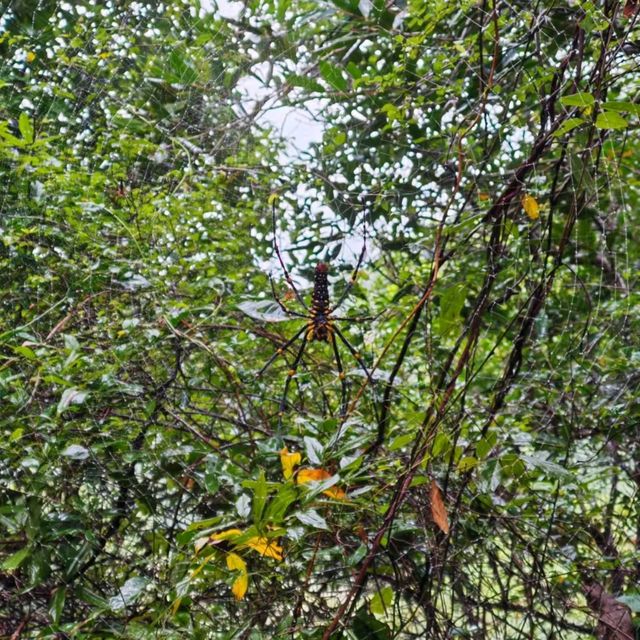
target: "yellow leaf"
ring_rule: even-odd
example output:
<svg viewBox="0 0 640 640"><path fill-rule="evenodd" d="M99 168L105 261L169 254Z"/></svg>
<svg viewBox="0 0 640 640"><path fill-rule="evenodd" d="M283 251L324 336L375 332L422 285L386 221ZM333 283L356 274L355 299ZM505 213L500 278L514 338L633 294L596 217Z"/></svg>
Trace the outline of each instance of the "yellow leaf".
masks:
<svg viewBox="0 0 640 640"><path fill-rule="evenodd" d="M430 492L431 514L435 523L445 534L449 534L449 525L447 512L440 488L438 486L435 481L432 481L430 485Z"/></svg>
<svg viewBox="0 0 640 640"><path fill-rule="evenodd" d="M269 540L264 537L253 537L245 544L260 553L261 555L273 558L279 561L283 559L282 553L283 549L275 540Z"/></svg>
<svg viewBox="0 0 640 640"><path fill-rule="evenodd" d="M246 593L248 586L248 575L245 561L237 554L231 552L227 554L226 563L227 561L227 567L231 570L237 570L241 572L239 576L235 580L232 585L232 592L235 598L238 600L242 599Z"/></svg>
<svg viewBox="0 0 640 640"><path fill-rule="evenodd" d="M212 534L210 537L211 541L215 542L223 540L229 540L227 539L238 537L242 535L242 531L236 528L232 528L218 533Z"/></svg>
<svg viewBox="0 0 640 640"><path fill-rule="evenodd" d="M246 571L246 563L238 554L230 552L228 553L226 558L227 566L230 570L237 570Z"/></svg>
<svg viewBox="0 0 640 640"><path fill-rule="evenodd" d="M332 474L323 469L318 469L308 468L299 470L296 477L297 484L305 484L309 482L326 480L332 477ZM334 486L323 491L323 494L327 495L332 498L339 500L347 500L347 495L343 490L338 487Z"/></svg>
<svg viewBox="0 0 640 640"><path fill-rule="evenodd" d="M535 220L539 218L539 206L535 198L527 194L522 197L521 203L526 213L531 220Z"/></svg>
<svg viewBox="0 0 640 640"><path fill-rule="evenodd" d="M287 447L284 447L280 452L280 456L283 473L285 479L291 478L293 474L293 469L300 464L301 460L301 453L289 453Z"/></svg>
<svg viewBox="0 0 640 640"><path fill-rule="evenodd" d="M240 600L244 598L248 588L248 575L245 571L232 583L232 592L236 600Z"/></svg>

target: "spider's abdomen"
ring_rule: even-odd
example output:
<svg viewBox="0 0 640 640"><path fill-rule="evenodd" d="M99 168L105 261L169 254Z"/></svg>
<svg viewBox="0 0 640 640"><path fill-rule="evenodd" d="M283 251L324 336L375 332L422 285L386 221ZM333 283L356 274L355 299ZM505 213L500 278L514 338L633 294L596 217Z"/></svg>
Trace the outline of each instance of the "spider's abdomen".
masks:
<svg viewBox="0 0 640 640"><path fill-rule="evenodd" d="M310 323L309 339L320 341L328 341L331 329L331 324L328 317L329 307L328 272L328 264L321 262L316 265L314 280L314 286L312 296L312 304L311 309L312 319Z"/></svg>
<svg viewBox="0 0 640 640"><path fill-rule="evenodd" d="M328 271L328 265L320 261L315 268L314 286L312 296L312 311L315 318L318 315L327 315L329 307Z"/></svg>

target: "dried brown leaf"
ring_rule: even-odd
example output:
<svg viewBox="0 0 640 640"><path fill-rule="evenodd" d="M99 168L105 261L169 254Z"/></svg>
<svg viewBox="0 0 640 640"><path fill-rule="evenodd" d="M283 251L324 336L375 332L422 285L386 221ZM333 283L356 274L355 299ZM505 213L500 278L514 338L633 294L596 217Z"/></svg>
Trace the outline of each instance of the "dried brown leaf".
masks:
<svg viewBox="0 0 640 640"><path fill-rule="evenodd" d="M430 485L430 496L431 512L432 518L435 523L445 534L449 534L449 524L447 511L440 488L435 481L432 481Z"/></svg>
<svg viewBox="0 0 640 640"><path fill-rule="evenodd" d="M627 0L623 10L623 14L625 18L631 18L638 12L640 8L640 4L635 0Z"/></svg>

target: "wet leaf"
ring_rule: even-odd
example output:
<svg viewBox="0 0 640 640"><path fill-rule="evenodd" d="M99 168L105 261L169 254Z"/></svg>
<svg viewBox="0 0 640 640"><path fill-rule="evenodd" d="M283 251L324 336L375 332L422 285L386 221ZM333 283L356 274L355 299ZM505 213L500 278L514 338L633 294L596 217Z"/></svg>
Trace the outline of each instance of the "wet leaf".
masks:
<svg viewBox="0 0 640 640"><path fill-rule="evenodd" d="M267 322L281 322L290 319L275 301L269 300L262 300L260 301L248 301L238 304L237 307L241 312L254 319Z"/></svg>
<svg viewBox="0 0 640 640"><path fill-rule="evenodd" d="M29 547L24 547L10 556L4 561L0 567L4 571L11 571L19 567L25 559L29 556L31 552Z"/></svg>
<svg viewBox="0 0 640 640"><path fill-rule="evenodd" d="M329 528L326 522L323 517L318 514L315 510L306 510L308 511L300 512L295 514L297 519L304 524L320 529L328 530Z"/></svg>
<svg viewBox="0 0 640 640"><path fill-rule="evenodd" d="M88 449L80 445L73 444L68 446L61 453L62 456L68 457L75 460L84 460L89 457L90 453Z"/></svg>
<svg viewBox="0 0 640 640"><path fill-rule="evenodd" d="M109 599L109 607L113 610L118 610L123 609L134 602L149 582L147 578L139 576L128 579L119 590L118 593Z"/></svg>
<svg viewBox="0 0 640 640"><path fill-rule="evenodd" d="M69 408L72 405L79 405L85 402L89 392L73 387L74 388L65 389L57 406L57 414L59 415Z"/></svg>

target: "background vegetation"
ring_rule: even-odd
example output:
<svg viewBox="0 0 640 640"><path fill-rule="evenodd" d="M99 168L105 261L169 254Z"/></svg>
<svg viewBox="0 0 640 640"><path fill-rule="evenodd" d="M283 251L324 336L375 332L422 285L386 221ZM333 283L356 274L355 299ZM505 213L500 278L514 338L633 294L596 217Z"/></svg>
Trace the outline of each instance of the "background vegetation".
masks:
<svg viewBox="0 0 640 640"><path fill-rule="evenodd" d="M16 0L2 3L0 46L0 283L0 636L11 638L513 638L632 638L640 604L638 490L640 483L638 168L639 8L632 0L518 1L255 0L213 8L189 2ZM288 391L286 410L278 417L285 379L300 343L295 341L261 376L256 374L306 321L282 314L269 283L290 308L302 312L273 253L274 231L293 279L307 300L316 262L329 261L332 299L339 299L366 241L365 261L340 313L361 322L335 321L373 376L368 380L345 345L340 346L348 399L347 415L340 415L341 383L330 345L310 343ZM322 140L297 151L266 119L284 109L323 124Z"/></svg>

